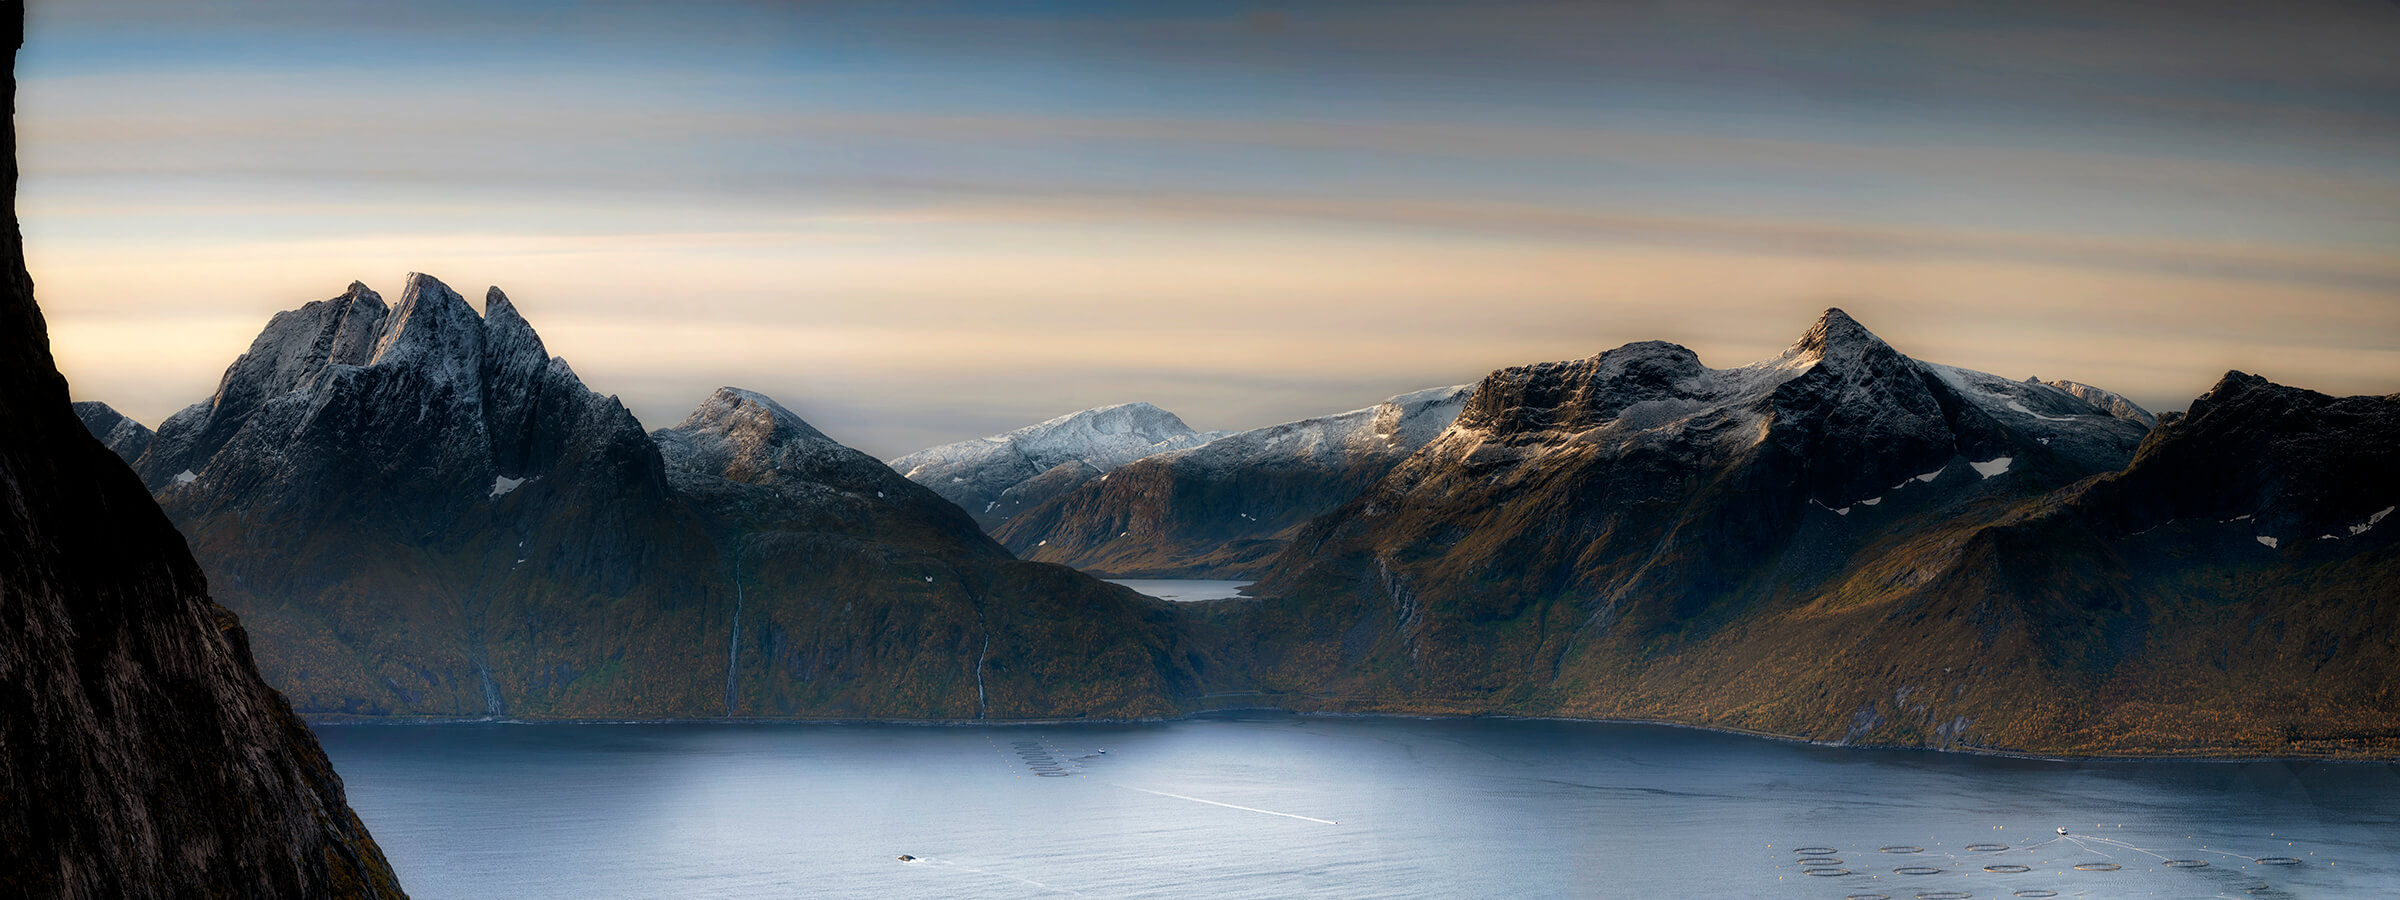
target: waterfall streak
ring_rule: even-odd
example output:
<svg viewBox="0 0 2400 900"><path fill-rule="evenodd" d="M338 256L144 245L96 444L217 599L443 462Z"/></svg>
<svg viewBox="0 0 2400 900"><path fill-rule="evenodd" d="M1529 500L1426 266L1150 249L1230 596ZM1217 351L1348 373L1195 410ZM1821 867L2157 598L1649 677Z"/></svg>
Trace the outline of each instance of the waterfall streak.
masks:
<svg viewBox="0 0 2400 900"><path fill-rule="evenodd" d="M988 656L990 637L988 629L985 634L982 649L979 654L976 666L976 676L978 695L978 719L987 718L988 707L985 691L983 674L985 661Z"/></svg>
<svg viewBox="0 0 2400 900"><path fill-rule="evenodd" d="M733 582L736 592L736 601L733 612L728 644L728 658L725 691L725 715L730 718L734 713L737 701L738 646L743 598L740 569L743 549L737 545Z"/></svg>

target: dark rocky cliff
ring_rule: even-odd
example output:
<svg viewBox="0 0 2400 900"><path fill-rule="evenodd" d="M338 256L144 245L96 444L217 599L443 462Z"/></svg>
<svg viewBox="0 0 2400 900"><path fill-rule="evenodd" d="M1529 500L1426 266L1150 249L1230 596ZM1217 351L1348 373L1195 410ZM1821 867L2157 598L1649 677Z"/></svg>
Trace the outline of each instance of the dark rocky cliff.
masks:
<svg viewBox="0 0 2400 900"><path fill-rule="evenodd" d="M85 431L50 355L14 214L14 128L8 137L11 219L0 245L0 505L0 701L0 894L15 897L400 897L391 867L345 802L343 786L308 730L256 672L241 625L213 601L185 543L129 469ZM12 57L22 38L22 6L8 4L5 40Z"/></svg>

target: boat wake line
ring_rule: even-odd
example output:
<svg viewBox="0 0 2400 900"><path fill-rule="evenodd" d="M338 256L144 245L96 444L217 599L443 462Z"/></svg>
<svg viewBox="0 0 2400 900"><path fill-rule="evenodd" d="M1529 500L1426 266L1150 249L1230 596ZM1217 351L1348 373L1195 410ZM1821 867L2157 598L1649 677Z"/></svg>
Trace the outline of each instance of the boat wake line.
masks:
<svg viewBox="0 0 2400 900"><path fill-rule="evenodd" d="M1328 825L1340 825L1336 821L1295 814L1242 806L1194 797L1119 784L1115 784L1118 787L1149 794L1239 810L1303 820Z"/></svg>
<svg viewBox="0 0 2400 900"><path fill-rule="evenodd" d="M996 872L941 859L922 857L914 857L904 861L908 864L952 868L967 872L1005 879L1032 886L1044 890L1076 896L1090 896L1068 888L1050 885L1029 879L1001 872Z"/></svg>

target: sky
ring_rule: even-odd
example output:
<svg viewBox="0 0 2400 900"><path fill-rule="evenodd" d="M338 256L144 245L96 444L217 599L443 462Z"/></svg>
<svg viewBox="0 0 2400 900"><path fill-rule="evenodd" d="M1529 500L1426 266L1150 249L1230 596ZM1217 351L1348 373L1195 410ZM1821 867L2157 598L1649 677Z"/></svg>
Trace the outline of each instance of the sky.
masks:
<svg viewBox="0 0 2400 900"><path fill-rule="evenodd" d="M353 0L33 0L19 70L20 216L54 351L78 398L103 400L149 425L207 395L272 314L364 282L395 299L406 272L431 273L473 299L498 284L593 390L618 395L649 428L672 426L720 384L769 393L843 442L885 458L1109 403L1153 401L1200 429L1260 427L1652 338L1684 343L1717 368L1768 358L1838 305L1909 355L2009 376L2077 379L2177 410L2231 368L2334 394L2400 392L2400 8L2394 0L2256 3L1920 2L1317 3L357 2Z"/></svg>

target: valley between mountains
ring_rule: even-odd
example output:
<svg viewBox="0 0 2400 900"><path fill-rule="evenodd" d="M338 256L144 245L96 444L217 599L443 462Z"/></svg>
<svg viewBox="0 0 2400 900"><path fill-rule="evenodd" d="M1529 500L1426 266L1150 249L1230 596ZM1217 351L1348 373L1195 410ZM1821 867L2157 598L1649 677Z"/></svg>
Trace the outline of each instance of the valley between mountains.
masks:
<svg viewBox="0 0 2400 900"><path fill-rule="evenodd" d="M363 286L276 316L206 398L149 430L92 401L77 405L87 430L128 462L189 542L215 596L247 626L262 674L304 714L394 718L1002 720L1163 717L1237 705L1324 712L1641 718L1839 743L2055 754L2392 758L2400 749L2400 435L2400 395L2336 398L2231 372L2180 412L2157 416L2098 386L1999 377L1912 358L1832 309L1776 358L1718 369L1673 343L1637 342L1580 360L1505 367L1470 385L1434 387L1317 418L1238 433L1202 432L1143 402L1096 409L883 462L841 445L771 398L728 386L674 426L646 432L618 401L589 388L496 287L477 308L434 278L412 274L394 302ZM1254 580L1243 598L1171 605L1087 575Z"/></svg>

